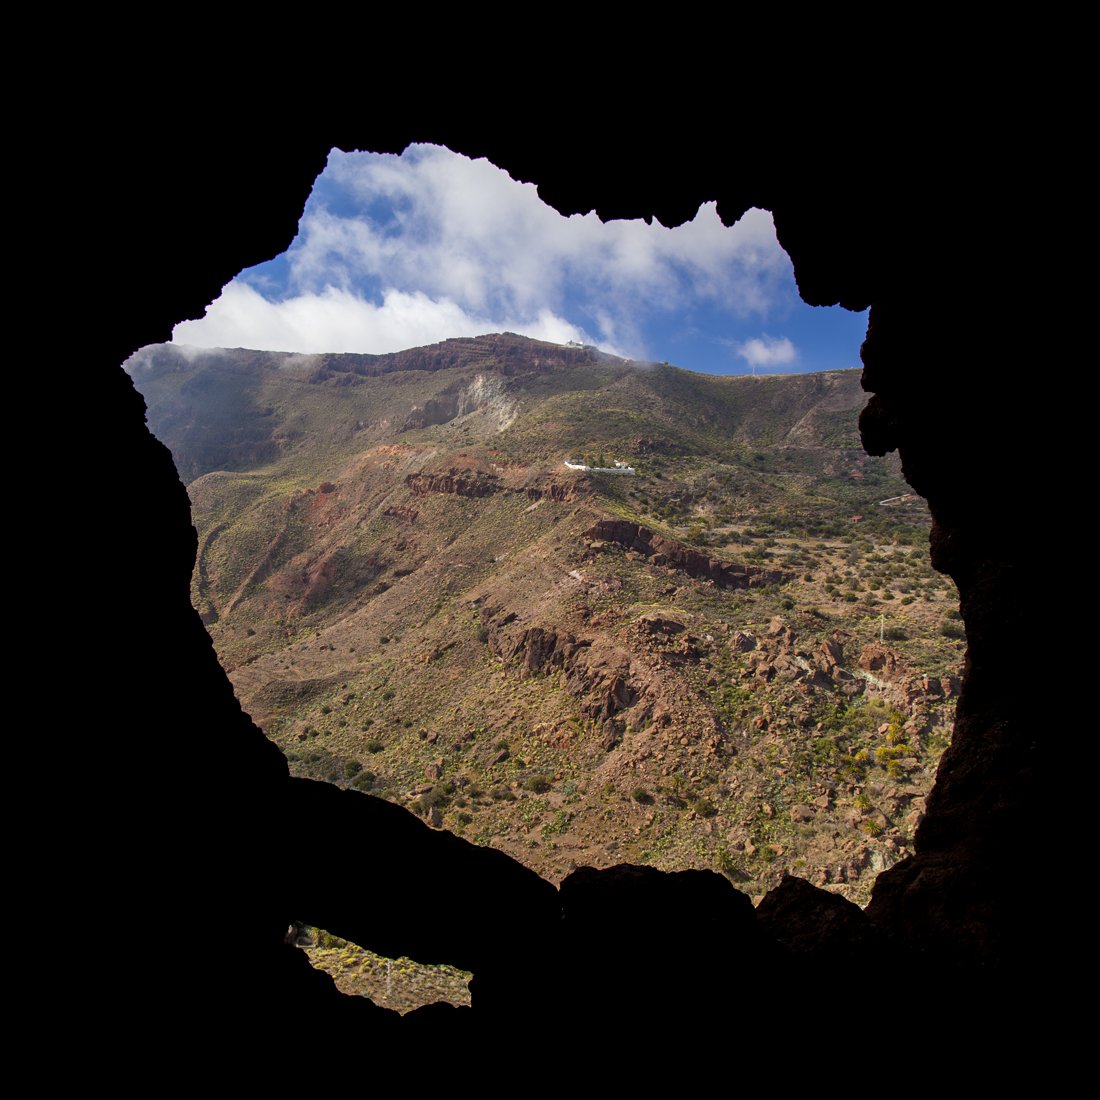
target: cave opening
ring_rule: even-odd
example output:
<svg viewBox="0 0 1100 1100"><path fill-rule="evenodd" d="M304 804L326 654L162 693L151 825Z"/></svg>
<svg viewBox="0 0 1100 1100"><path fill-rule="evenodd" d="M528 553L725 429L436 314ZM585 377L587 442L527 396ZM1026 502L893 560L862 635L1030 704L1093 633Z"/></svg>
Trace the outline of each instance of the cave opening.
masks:
<svg viewBox="0 0 1100 1100"><path fill-rule="evenodd" d="M911 838L921 814L938 755L947 745L958 679L947 665L943 654L954 654L957 661L961 631L952 618L950 608L934 608L928 619L933 631L939 630L942 668L924 669L921 679L935 681L935 687L921 691L919 711L911 711L912 669L906 667L899 673L898 646L886 647L885 642L906 643L914 640L903 627L891 624L895 637L886 638L885 612L880 609L893 601L900 607L911 607L915 602L935 603L935 598L943 599L945 582L938 582L928 568L914 568L919 554L913 554L912 530L900 542L889 534L889 522L880 526L870 538L859 536L853 539L826 524L823 530L813 531L791 526L790 516L698 528L698 518L714 507L697 483L672 472L659 449L648 455L652 478L665 482L659 503L660 510L637 512L633 518L655 525L664 524L690 553L712 555L711 561L740 556L753 569L783 561L799 572L804 583L815 585L813 602L777 590L755 610L751 623L724 622L729 642L723 637L721 661L710 659L694 667L716 683L699 685L700 694L712 701L723 692L711 690L737 684L732 673L745 674L753 692L735 691L735 698L718 698L717 705L728 712L719 739L729 740L730 753L744 764L756 749L759 759L752 764L753 772L763 777L757 788L742 794L739 805L756 807L739 815L729 815L730 785L705 767L661 768L659 778L637 780L637 759L630 775L603 781L604 791L610 786L626 811L619 810L645 820L660 814L688 818L693 826L684 833L712 838L720 831L719 841L699 844L694 849L670 842L662 850L661 841L669 832L660 835L649 846L628 848L624 853L618 844L599 855L604 866L626 861L671 866L704 866L719 871L737 883L751 883L759 898L778 875L777 859L785 869L805 872L808 865L800 847L792 857L789 837L801 838L825 824L830 832L842 829L852 834L860 845L855 859L842 849L831 865L820 859L811 870L824 876L820 883L865 902L870 882L883 869L909 853L896 839L903 835ZM290 754L295 773L382 795L394 795L435 825L458 824L459 833L484 809L507 809L517 804L520 817L506 831L523 838L522 847L513 853L520 858L549 845L549 851L559 851L561 840L573 826L569 798L576 794L576 783L555 765L538 759L525 748L517 753L506 729L487 739L490 754L478 767L509 769L510 774L503 783L494 775L482 798L468 798L463 791L477 782L464 775L464 786L456 786L449 776L451 761L442 758L436 746L440 743L440 729L448 724L436 715L431 720L407 713L396 723L389 721L384 732L374 714L360 715L364 690L344 666L334 678L332 668L296 670L293 676L271 677L255 689L277 697L277 707L288 703L299 708L304 701L311 712L281 726L275 739ZM256 441L242 432L232 440L240 469L203 470L201 461L195 468L199 475L220 483L203 487L211 491L201 526L197 573L201 580L212 543L232 522L224 519L233 500L247 499L257 482L248 463L270 464L271 455L263 450L263 437ZM793 725L811 735L813 743L792 766L790 752L783 752L782 742L788 733L773 701L756 712L747 697L758 692L758 681L765 690L786 675L791 685L812 688L811 679L821 674L829 681L828 691L838 696L831 713L810 709L808 721L803 718ZM255 521L265 509L269 514L304 509L321 517L316 523L332 523L331 515L341 507L340 489L347 501L346 478L306 477L301 471L294 471L288 491L278 497L277 508L269 501L253 513L248 534L254 540L259 538L260 557L271 556L271 543L279 541L277 532L265 539L257 535ZM332 364L331 357L303 350L281 366L297 386L310 385L325 390L325 396L368 386L374 381L370 370L341 370ZM659 589L639 595L628 626L647 635L645 642L655 663L677 661L676 647L683 640L667 643L670 630L674 636L686 626L674 616L671 620L661 614L670 610ZM766 448L746 448L728 466L747 481L758 475L790 479L801 474L794 447L770 454ZM544 690L549 678L568 682L570 671L553 656L546 671L529 657L530 645L509 654L522 672L508 688L511 699L522 703L524 695ZM850 625L843 605L856 605L863 620L854 655L850 650L847 669L837 653L844 654L844 645L834 640L832 649L814 632L826 597L838 606L832 634ZM222 606L204 605L201 591L196 606L206 619L208 628L221 627L244 598L250 585L267 584L270 577L246 569L236 574ZM850 769L846 782L792 795L783 789L790 784L775 785L773 772L789 773L800 768L812 776L828 765ZM286 616L276 616L273 625L284 632L290 650L311 654L333 654L338 649L325 629L310 621L295 634L285 634ZM645 734L652 726L653 711L612 735L609 749L603 744L609 733L602 728L613 713L587 725L580 715L583 734L599 744L600 752L619 751L626 737ZM892 495L875 502L877 507L914 508L906 492L896 492L909 487L902 485L897 465L888 475L870 470L863 454L847 472L866 485L869 474L888 482ZM434 424L432 415L404 424L406 439L410 433L418 444L432 431L478 415L484 410L459 402L454 409L444 409ZM319 568L303 582L306 588L320 580L313 592L304 597L300 591L276 593L287 601L304 599L303 605L331 580L324 571L331 567L333 574L346 567L346 561L316 554L305 569L295 560L291 569L309 574L319 562ZM473 611L468 626L480 643L492 631L494 615L499 623L515 610L486 603L483 593L474 592L468 602ZM376 785L381 769L373 768L376 758L388 759L386 755L414 757L423 782L416 783L406 776L394 782L392 791ZM365 580L374 586L406 580L415 570L402 574L409 566L392 557L385 564L371 548L364 555L370 576ZM623 551L648 564L656 556L666 559L651 566L662 583L675 574L667 564L672 555L650 547L619 546L609 553ZM376 670L361 679L382 705L395 700L393 662L388 666L391 672ZM226 364L219 366L207 362L218 357L211 353L187 352L181 355L187 363L169 368L175 385L195 365L228 372ZM248 652L246 641L265 632L246 622L240 623L240 668L256 670L256 652ZM531 505L541 505L543 498L554 502L553 493L531 499L531 485L519 485L525 500L504 518L520 523L520 516L531 515ZM475 485L481 477L499 477L493 470L506 470L516 462L498 447L489 470L473 467L471 471ZM400 645L405 639L401 627L384 624L376 631L378 649ZM387 517L397 526L408 521L419 494L414 491L408 500L383 505L398 512ZM419 672L447 657L446 637L426 648L429 660L414 665ZM451 547L474 525L464 512L451 535L443 537ZM597 491L622 508L628 499L616 485L599 486ZM543 799L547 803L529 821L521 817L524 810L539 802L546 793L561 794L560 804ZM253 402L248 412L261 422L275 415L270 402ZM701 643L701 635L711 632L687 629L691 646L717 652L713 638ZM841 669L849 674L844 682L861 690L846 697L839 693L840 678L833 671ZM349 641L339 648L343 656L363 655L363 641ZM466 388L458 387L459 396L464 395L473 381L465 364L454 368ZM347 734L342 732L359 722L357 750L346 751ZM690 614L707 623L705 601L686 608ZM724 482L721 470L708 474L719 495L729 479ZM442 408L439 396L430 393L411 409L428 407L429 401ZM466 722L463 735L473 734L472 742L482 737L476 723ZM792 616L783 612L806 612L799 630L788 621ZM413 743L413 753L386 743L397 738ZM684 498L697 505L701 495L704 509L683 512ZM455 617L441 621L445 635L455 632ZM471 832L479 843L491 843L495 834ZM302 691L291 682L324 681L319 692L312 683ZM463 508L468 500L482 500L477 494L456 493ZM597 605L588 607L587 617L599 616L609 609ZM596 562L607 555L607 539L594 539L605 544L591 560ZM848 446L840 449L853 452L854 422L848 426ZM390 539L390 545L407 544L407 536L399 532ZM768 659L754 666L745 655L753 652ZM928 783L908 782L914 772L923 772ZM207 430L216 419L205 415L196 419ZM438 618L441 608L432 605L425 621ZM876 704L865 708L855 695L865 695ZM846 889L865 877L862 893ZM371 439L375 447L394 447L394 442ZM808 635L815 640L808 652L801 649ZM771 728L772 743L756 735ZM749 874L745 866L764 867L763 873ZM928 723L928 712L935 707L938 722ZM666 737L672 743L684 739L684 730L677 727L678 738ZM568 740L575 740L580 731L570 732L563 723ZM634 690L629 684L621 688L626 700ZM418 477L420 472L405 474L405 487L410 488L409 477ZM620 689L613 680L609 682L611 697ZM867 580L887 582L868 590ZM864 522L850 511L847 522ZM233 411L231 404L222 403L219 412ZM233 364L246 371L256 363ZM412 663L412 658L397 658L396 664ZM358 424L350 430L352 436L364 430ZM750 589L746 598L757 599L759 593ZM354 575L354 586L359 586L364 576ZM409 694L412 698L421 690L414 684ZM157 419L157 408L151 408L151 423ZM590 640L576 637L567 645ZM468 440L460 441L463 450L469 450ZM755 719L764 718L765 724L756 727ZM289 658L280 667L289 672ZM276 555L284 552L280 546L273 547ZM837 788L844 790L838 805ZM542 874L548 874L545 866L536 867ZM503 644L511 645L515 638L506 638ZM637 499L629 500L629 506L637 507ZM924 601L924 595L931 594L934 600ZM329 746L340 743L335 753ZM230 672L239 666L231 661ZM893 847L878 848L890 841ZM904 706L894 705L904 697ZM910 590L917 583L917 595ZM879 790L867 790L876 783ZM320 675L307 675L306 672L320 672ZM195 380L187 376L186 384Z"/></svg>
<svg viewBox="0 0 1100 1100"><path fill-rule="evenodd" d="M530 880L486 873L456 850L419 878L366 869L344 835L382 835L285 775L235 705L185 597L193 554L185 501L166 456L140 429L140 405L116 364L135 347L165 338L179 316L194 316L233 272L282 246L331 139L279 146L301 178L284 187L265 152L215 153L231 195L214 195L209 165L143 149L164 185L104 197L97 226L117 223L118 254L126 257L91 287L104 415L81 440L98 489L90 517L102 544L92 552L98 586L85 608L93 657L86 698L107 701L122 749L82 776L91 829L73 885L141 917L176 953L170 1020L184 1021L179 1005L200 1007L212 1031L235 1035L241 1004L255 1009L281 1039L304 1003L324 1012L325 995L276 950L294 916L368 944L392 933L390 953L461 961L485 980L472 1014L485 1020L495 974L558 975L553 966L529 967L523 944L491 942L481 929L523 923L532 941L554 944L557 901ZM1022 414L1022 388L1003 386L1002 366L1020 359L1017 306L1032 277L1001 241L1026 204L1004 184L1018 178L1018 120L1000 153L974 141L968 117L954 102L914 149L903 119L861 134L810 176L804 149L754 157L719 209L771 208L808 300L873 304L863 383L873 395L862 422L863 443L875 454L900 449L908 482L932 502L934 563L959 583L969 647L957 725L912 856L880 875L863 923L852 923L846 962L814 971L825 987L849 994L843 1019L866 1019L866 984L851 973L917 974L914 1016L981 1044L1003 1022L1031 1021L1050 998L1029 998L1052 907L1047 893L1022 882L1023 869L1039 867L1041 739L1021 718L1029 711L1018 645L1030 636L1019 538L1013 533L1034 424ZM543 156L516 137L503 158L560 196L609 211L618 201L617 174L586 153L584 180L559 156ZM695 205L701 169L648 170L624 200L634 208ZM604 1021L668 1018L652 996L620 997L562 967L570 985L562 1005L588 997ZM804 902L801 942L792 908L768 918L776 936L813 954L813 935L837 914L818 893L786 890L783 903ZM195 933L195 913L215 913L235 932L236 970L214 959ZM587 924L605 957L639 958L652 945L602 935L596 921ZM425 840L402 838L398 823L385 823L385 844L424 867ZM141 1007L149 1005L150 967L119 977ZM228 764L218 777L205 764L209 749L190 750L198 729ZM652 920L653 940L674 945L699 939L695 924L660 937ZM904 949L893 955L856 947L871 932ZM134 846L135 822L159 844L155 861ZM112 182L130 175L131 149L117 146ZM318 830L331 839L320 865L304 834ZM518 980L495 1003L530 1007ZM182 224L194 241L193 256L171 253ZM486 150L485 137L466 135L471 156ZM945 320L929 323L927 303L934 298ZM630 931L631 913L619 910L613 927ZM271 212L277 230L260 224L259 207ZM395 146L424 135L398 132ZM352 928L365 905L373 918ZM731 1010L703 999L726 1020ZM116 309L125 289L131 309Z"/></svg>

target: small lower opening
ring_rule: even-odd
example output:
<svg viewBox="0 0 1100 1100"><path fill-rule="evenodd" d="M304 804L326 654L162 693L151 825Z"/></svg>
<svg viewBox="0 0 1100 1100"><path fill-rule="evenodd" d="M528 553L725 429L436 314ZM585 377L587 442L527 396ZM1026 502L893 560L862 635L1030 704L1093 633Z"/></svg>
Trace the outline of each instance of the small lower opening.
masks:
<svg viewBox="0 0 1100 1100"><path fill-rule="evenodd" d="M389 958L379 955L321 929L301 925L297 931L296 944L305 951L313 967L330 975L338 989L346 995L367 997L381 1007L404 1014L424 1006L443 1002L462 1007L470 1004L469 983L474 975L447 965L422 964L407 958Z"/></svg>

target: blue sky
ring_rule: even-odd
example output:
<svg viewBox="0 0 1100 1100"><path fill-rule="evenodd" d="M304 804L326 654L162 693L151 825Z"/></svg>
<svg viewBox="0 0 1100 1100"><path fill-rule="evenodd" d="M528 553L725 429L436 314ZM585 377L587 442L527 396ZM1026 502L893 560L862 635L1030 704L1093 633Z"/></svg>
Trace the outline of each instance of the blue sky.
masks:
<svg viewBox="0 0 1100 1100"><path fill-rule="evenodd" d="M723 226L712 203L702 206L693 221L672 229L638 220L601 223L594 214L565 218L541 202L533 185L518 183L486 160L474 161L437 146L417 145L400 156L333 151L308 200L296 238L286 253L237 275L201 318L176 325L173 342L206 347L238 347L301 352L390 352L454 337L509 330L553 342L581 341L629 358L670 362L694 370L721 373L812 371L856 366L867 314L806 306L798 297L790 261L777 243L770 213L752 209L732 227Z"/></svg>

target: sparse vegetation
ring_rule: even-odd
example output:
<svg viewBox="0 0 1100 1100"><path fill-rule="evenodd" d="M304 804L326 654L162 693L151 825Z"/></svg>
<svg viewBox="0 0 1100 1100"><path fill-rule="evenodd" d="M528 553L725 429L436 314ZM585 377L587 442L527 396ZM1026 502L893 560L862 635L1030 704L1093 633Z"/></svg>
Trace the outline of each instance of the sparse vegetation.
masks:
<svg viewBox="0 0 1100 1100"><path fill-rule="evenodd" d="M388 797L477 843L498 846L554 879L574 860L717 868L756 895L791 869L859 901L867 900L869 853L889 842L904 856L923 791L949 738L963 633L950 581L932 571L927 555L928 516L920 501L883 509L877 502L905 491L896 457L872 460L859 449L855 415L864 398L855 373L750 380L701 376L663 366L644 371L613 361L523 368L510 361L507 385L521 413L504 427L489 413L410 422L410 409L439 408L495 364L485 345L469 340L441 368L367 377L346 369L338 356L314 377L231 353L219 362L212 396L241 419L239 451L226 446L211 424L172 416L183 387L212 367L199 356L149 381L150 423L164 431L188 480L201 544L192 593L246 708L287 753L293 773ZM780 570L789 580L730 591L658 557L584 535L607 518L645 526L657 536L711 558ZM561 467L565 454L630 460L638 477L569 475ZM941 692L912 688L926 677L947 684Z"/></svg>
<svg viewBox="0 0 1100 1100"><path fill-rule="evenodd" d="M306 949L314 966L331 974L338 988L345 994L366 996L381 1006L404 1013L424 1005L444 1001L458 1005L466 1005L470 1002L468 987L472 975L450 966L421 964L406 958L387 959L320 929L305 928L303 933L313 945Z"/></svg>

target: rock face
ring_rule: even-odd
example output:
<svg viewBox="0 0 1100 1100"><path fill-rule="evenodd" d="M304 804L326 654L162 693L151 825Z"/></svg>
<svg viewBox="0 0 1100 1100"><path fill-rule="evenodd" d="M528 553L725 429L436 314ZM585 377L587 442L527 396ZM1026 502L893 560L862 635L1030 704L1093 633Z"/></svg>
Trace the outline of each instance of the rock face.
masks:
<svg viewBox="0 0 1100 1100"><path fill-rule="evenodd" d="M500 374L479 374L469 385L449 388L437 397L430 399L422 406L413 409L406 419L403 430L412 430L445 423L474 412L481 412L491 416L497 430L507 427L516 417L518 410L516 403L508 396L506 387ZM541 358L537 365L544 366ZM508 366L506 361L504 367L505 372Z"/></svg>
<svg viewBox="0 0 1100 1100"><path fill-rule="evenodd" d="M474 498L484 497L500 491L502 487L497 479L487 476L464 476L458 471L453 469L445 473L409 475L405 482L413 493L420 496L430 493L441 493Z"/></svg>
<svg viewBox="0 0 1100 1100"><path fill-rule="evenodd" d="M816 889L802 879L787 875L780 885L765 896L758 907L756 917L795 958L821 975L840 972L849 966L857 966L859 959L874 951L883 952L883 946L863 911L857 906L835 894Z"/></svg>
<svg viewBox="0 0 1100 1100"><path fill-rule="evenodd" d="M565 673L567 690L582 700L582 714L599 722L608 722L624 711L638 703L643 693L648 696L652 683L643 677L644 685L639 692L637 671L632 672L632 656L623 649L605 643L598 644L546 627L517 625L513 615L489 612L485 618L489 645L497 655L510 662L519 663L529 675L557 668ZM645 714L651 714L657 700L648 697Z"/></svg>
<svg viewBox="0 0 1100 1100"><path fill-rule="evenodd" d="M436 344L383 355L361 354L315 355L310 381L338 380L343 376L375 377L384 374L416 371L435 372L460 367L477 366L484 357L486 341L491 342L494 357L502 361L507 375L510 362L513 370L530 370L530 365L521 348L522 340L514 334L502 333L476 339L452 338ZM415 427L441 422L480 408L503 395L479 389L477 385L454 392L451 400L438 402L409 414L408 427ZM546 344L537 368L549 373L559 366L583 363L593 354L587 349Z"/></svg>
<svg viewBox="0 0 1100 1100"><path fill-rule="evenodd" d="M722 877L708 872L684 871L668 874L648 867L624 865L601 871L582 867L563 881L559 890L563 924L563 972L576 994L574 1011L582 1022L596 1028L611 1004L616 1014L632 1012L629 1006L679 1005L686 1019L706 1028L715 989L762 983L767 972L775 973L782 963L782 953L760 927L750 901ZM676 958L693 957L692 941L704 944L705 965L677 965Z"/></svg>
<svg viewBox="0 0 1100 1100"><path fill-rule="evenodd" d="M588 888L585 875L560 895L505 858L437 834L400 811L355 793L313 789L287 777L285 761L239 708L187 593L197 548L185 494L166 451L142 426L142 402L117 366L137 347L165 339L179 317L196 316L234 273L286 248L312 181L332 144L397 151L426 132L388 116L386 123L281 136L279 172L272 172L259 147L194 133L208 156L177 157L158 137L95 129L100 182L86 204L111 231L119 266L89 285L88 396L77 474L96 487L95 503L78 504L77 529L95 533L68 614L90 659L79 687L111 720L112 753L83 751L73 820L89 821L50 862L57 914L71 918L73 902L139 919L147 941L172 945L174 982L159 996L152 975L109 962L102 977L133 1012L132 1046L179 1034L194 1057L193 1020L216 1041L239 1035L242 1018L289 1050L288 1020L361 1041L395 1035L454 1034L452 1016L476 1020L477 1040L525 1035L571 1008L618 1040L658 1033L684 1013L673 981L652 983L651 928L668 927L669 961L691 952L713 981L691 983L693 1015L738 1022L790 976L789 951L818 957L819 928L838 927L844 945L856 943L862 921L815 892L776 903L756 918L721 878L697 879L681 890L632 868ZM1027 448L1021 392L1001 384L1003 366L1021 360L1018 310L1034 276L1002 251L1012 167L988 152L1017 142L978 144L952 120L969 117L953 103L950 114L928 107L938 124L933 187L912 169L912 135L904 123L876 128L873 154L854 144L843 152L874 171L804 173L807 149L782 130L783 144L748 133L743 173L691 156L676 173L628 172L630 141L586 141L569 118L570 157L545 141L525 146L520 135L493 143L494 156L565 212L595 209L604 217L650 215L677 225L713 195L730 224L754 202L771 209L806 302L873 308L862 356L871 401L863 418L864 444L872 454L899 449L910 484L929 500L935 520L932 561L957 581L970 648L954 736L917 837L917 854L883 873L865 917L894 956L855 951L862 964L890 974L906 950L920 964L920 1008L985 1051L984 1035L1006 1018L1023 1027L1048 1000L1032 998L1054 902L1020 877L1041 863L1036 818L1049 750L1031 722L1014 649L1029 629L1015 498L1038 449ZM469 962L476 971L473 1012L398 1020L337 995L283 939L294 919L307 919L396 953ZM596 536L670 559L737 588L754 575L616 528ZM866 1012L865 986L846 972L828 985L846 1022ZM442 122L431 134L472 156L485 152L487 140ZM216 774L183 747L199 734L221 744ZM214 958L206 932L212 915L234 944L233 964ZM961 255L948 262L937 247L944 225L954 228ZM122 186L139 161L157 188ZM570 951L600 967L569 969ZM946 321L930 325L927 304L934 300ZM102 254L89 234L85 253Z"/></svg>
<svg viewBox="0 0 1100 1100"><path fill-rule="evenodd" d="M482 498L501 492L518 493L533 501L548 499L563 503L572 501L583 492L583 483L578 479L572 479L531 484L512 485L491 474L452 468L441 472L421 473L409 475L405 483L415 496L424 496L431 493L447 494L471 498Z"/></svg>
<svg viewBox="0 0 1100 1100"><path fill-rule="evenodd" d="M658 564L682 571L694 578L711 580L722 589L741 589L769 584L778 584L790 579L790 574L743 564L721 561L651 531L646 527L626 521L608 520L596 524L583 533L588 540L609 542L652 559Z"/></svg>

